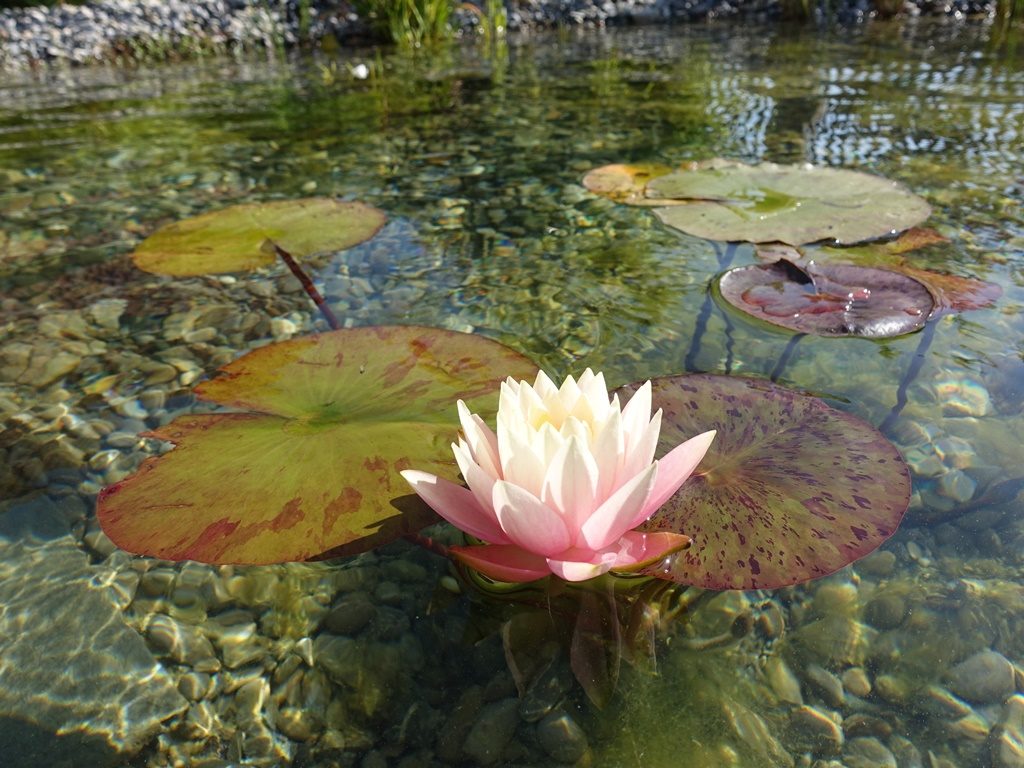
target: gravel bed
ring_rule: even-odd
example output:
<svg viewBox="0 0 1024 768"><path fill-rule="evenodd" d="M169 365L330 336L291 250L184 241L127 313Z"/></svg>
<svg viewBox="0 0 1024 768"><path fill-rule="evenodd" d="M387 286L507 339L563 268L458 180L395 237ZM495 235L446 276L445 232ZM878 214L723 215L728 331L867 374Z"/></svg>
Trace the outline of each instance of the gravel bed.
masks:
<svg viewBox="0 0 1024 768"><path fill-rule="evenodd" d="M333 38L344 43L372 40L369 27L349 3L333 0L100 0L82 5L0 9L0 70L30 67L43 62L65 62L80 64L114 59L153 60L208 52L287 47ZM506 0L508 29L514 33L561 26L595 26L685 21L742 15L763 19L781 16L781 0ZM820 19L826 6L840 23L859 23L879 15L875 7L908 14L941 14L958 18L992 13L992 0L842 0L838 4L818 1L816 14ZM475 35L481 22L479 15L462 7L453 18L461 35Z"/></svg>

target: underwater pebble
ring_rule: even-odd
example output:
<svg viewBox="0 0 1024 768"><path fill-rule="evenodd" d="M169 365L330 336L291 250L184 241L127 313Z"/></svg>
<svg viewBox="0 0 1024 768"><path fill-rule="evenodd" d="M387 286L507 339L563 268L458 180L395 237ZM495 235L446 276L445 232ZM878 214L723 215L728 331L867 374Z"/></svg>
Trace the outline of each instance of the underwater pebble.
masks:
<svg viewBox="0 0 1024 768"><path fill-rule="evenodd" d="M588 743L586 735L570 715L564 712L551 712L538 723L536 729L537 740L546 753L553 759L561 763L574 764L582 758L588 749Z"/></svg>
<svg viewBox="0 0 1024 768"><path fill-rule="evenodd" d="M821 698L824 703L833 708L841 708L845 702L845 695L841 681L837 676L815 664L809 664L804 671L804 676L809 685Z"/></svg>
<svg viewBox="0 0 1024 768"><path fill-rule="evenodd" d="M338 603L327 613L322 622L322 626L329 632L338 635L354 635L364 628L376 615L377 609L373 604L369 596L362 592L352 592L342 596Z"/></svg>
<svg viewBox="0 0 1024 768"><path fill-rule="evenodd" d="M843 753L842 761L847 768L899 768L893 753L875 738L869 737L858 737L849 740L846 744Z"/></svg>
<svg viewBox="0 0 1024 768"><path fill-rule="evenodd" d="M866 622L877 629L885 630L897 628L902 624L907 614L907 607L904 599L896 595L881 595L869 601L864 610L864 617Z"/></svg>
<svg viewBox="0 0 1024 768"><path fill-rule="evenodd" d="M769 685L778 698L782 701L802 706L803 700L799 680L786 663L779 656L772 656L766 664L765 671Z"/></svg>
<svg viewBox="0 0 1024 768"><path fill-rule="evenodd" d="M993 768L1024 768L1024 696L1019 694L1011 697L1004 704L1000 718L992 730L989 751Z"/></svg>
<svg viewBox="0 0 1024 768"><path fill-rule="evenodd" d="M511 740L519 721L518 709L520 704L516 698L508 698L503 700L486 704L481 708L462 745L462 751L467 758L482 766L492 765L498 761Z"/></svg>
<svg viewBox="0 0 1024 768"><path fill-rule="evenodd" d="M865 670L860 667L853 667L843 672L841 679L844 687L849 693L860 698L866 698L871 692L871 682Z"/></svg>
<svg viewBox="0 0 1024 768"><path fill-rule="evenodd" d="M1014 692L1015 686L1014 667L1005 657L995 651L987 650L976 654L952 668L949 673L949 688L955 694L970 701L981 704L995 704L1002 703Z"/></svg>
<svg viewBox="0 0 1024 768"><path fill-rule="evenodd" d="M809 750L816 755L830 756L839 754L845 740L840 724L832 716L812 707L802 706L791 711L788 721L788 741L797 747L800 751Z"/></svg>

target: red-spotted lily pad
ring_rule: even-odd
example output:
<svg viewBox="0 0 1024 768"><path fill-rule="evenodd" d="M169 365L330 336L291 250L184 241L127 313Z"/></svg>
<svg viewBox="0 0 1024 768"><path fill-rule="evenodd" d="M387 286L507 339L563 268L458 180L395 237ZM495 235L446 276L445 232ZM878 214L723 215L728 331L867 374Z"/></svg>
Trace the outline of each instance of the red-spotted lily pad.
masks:
<svg viewBox="0 0 1024 768"><path fill-rule="evenodd" d="M265 241L271 240L299 260L314 254L346 249L370 239L379 231L387 218L382 211L363 203L338 201L332 198L308 198L301 199L237 205L163 226L139 245L132 257L137 267L146 271L164 275L189 276L251 270L272 265L276 257L272 249L263 248Z"/></svg>
<svg viewBox="0 0 1024 768"><path fill-rule="evenodd" d="M841 243L853 243L887 236L920 223L931 213L928 203L894 182L875 176L849 170L806 165L788 166L766 163L754 166L719 161L709 166L677 171L654 178L646 185L645 194L651 199L684 201L688 204L658 208L655 212L664 223L691 235L716 240L758 242L779 242L795 245L825 240Z"/></svg>
<svg viewBox="0 0 1024 768"><path fill-rule="evenodd" d="M793 331L824 336L859 336L877 338L897 336L917 330L926 323L935 306L931 293L922 283L908 276L887 270L841 264L821 264L805 261L798 263L783 258L771 263L746 266L727 271L718 278L718 292L731 305L753 317Z"/></svg>
<svg viewBox="0 0 1024 768"><path fill-rule="evenodd" d="M693 435L712 428L719 432L694 475L645 526L650 530L683 532L694 540L694 545L647 573L679 582L711 589L753 589L776 588L827 575L872 552L896 530L909 503L911 488L909 472L895 447L872 426L854 416L830 408L823 401L757 379L708 375L688 375L653 380L653 407L664 409L659 454ZM636 384L619 389L621 399L634 394Z"/></svg>
<svg viewBox="0 0 1024 768"><path fill-rule="evenodd" d="M456 401L461 398L485 419L494 416L499 384L506 377L533 378L537 366L518 353L484 337L429 328L386 326L336 331L258 348L228 365L221 376L197 388L201 398L242 411L186 415L151 433L176 445L168 454L146 460L135 475L102 491L98 503L98 517L105 532L119 546L132 552L173 560L258 564L310 559L345 544L367 550L436 520L431 511L415 504L407 514L399 514L394 502L410 492L399 471L412 466L454 480L459 476L449 446L457 434Z"/></svg>

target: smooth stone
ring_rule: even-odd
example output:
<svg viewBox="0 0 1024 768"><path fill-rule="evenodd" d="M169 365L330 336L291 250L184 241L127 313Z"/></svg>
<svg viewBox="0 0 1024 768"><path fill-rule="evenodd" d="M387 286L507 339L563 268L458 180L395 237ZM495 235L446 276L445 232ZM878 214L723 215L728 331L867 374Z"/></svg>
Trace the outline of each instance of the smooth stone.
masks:
<svg viewBox="0 0 1024 768"><path fill-rule="evenodd" d="M475 721L470 729L462 746L462 751L467 758L482 766L492 765L498 761L511 740L519 723L518 700L514 698L508 698L503 700L486 704L481 708Z"/></svg>
<svg viewBox="0 0 1024 768"><path fill-rule="evenodd" d="M797 705L803 705L803 700L799 680L786 663L779 656L772 656L766 664L765 671L769 685L778 698L782 701Z"/></svg>
<svg viewBox="0 0 1024 768"><path fill-rule="evenodd" d="M894 754L875 738L869 737L859 737L848 740L843 751L843 763L848 768L899 768Z"/></svg>
<svg viewBox="0 0 1024 768"><path fill-rule="evenodd" d="M845 703L845 695L841 681L837 676L815 664L809 664L804 671L804 677L813 690L817 693L826 704L834 708L841 708Z"/></svg>
<svg viewBox="0 0 1024 768"><path fill-rule="evenodd" d="M790 743L797 746L800 751L809 750L817 755L831 756L839 754L844 742L843 732L836 720L820 710L807 706L801 706L790 712L788 733Z"/></svg>
<svg viewBox="0 0 1024 768"><path fill-rule="evenodd" d="M581 759L588 749L587 737L578 724L572 719L568 713L555 711L548 714L537 724L536 733L538 742L548 755L553 759L561 763L572 764Z"/></svg>
<svg viewBox="0 0 1024 768"><path fill-rule="evenodd" d="M870 693L872 688L870 680L865 670L860 667L852 667L843 672L841 679L844 689L854 696L861 698L866 698Z"/></svg>
<svg viewBox="0 0 1024 768"><path fill-rule="evenodd" d="M125 624L122 611L110 589L102 586L110 569L92 565L71 535L58 506L31 501L0 509L0 632L0 738L5 768L37 768L44 765L71 768L101 768L124 764L160 732L163 722L189 708L165 670L157 663L137 631Z"/></svg>
<svg viewBox="0 0 1024 768"><path fill-rule="evenodd" d="M864 616L866 622L877 629L883 630L894 629L902 624L907 614L907 604L901 597L894 595L881 595L870 600L865 607Z"/></svg>
<svg viewBox="0 0 1024 768"><path fill-rule="evenodd" d="M476 715L483 703L482 687L474 685L465 689L452 710L450 715L439 731L436 744L437 756L447 764L456 763L460 758L463 744L473 725Z"/></svg>
<svg viewBox="0 0 1024 768"><path fill-rule="evenodd" d="M845 718L842 725L844 733L847 738L870 736L881 738L888 738L892 733L892 727L889 722L881 718L870 715L856 713Z"/></svg>
<svg viewBox="0 0 1024 768"><path fill-rule="evenodd" d="M969 715L972 711L970 705L958 698L945 688L937 685L932 685L925 688L919 699L919 708L927 713L940 718L949 720L958 719Z"/></svg>
<svg viewBox="0 0 1024 768"><path fill-rule="evenodd" d="M995 651L988 650L979 652L952 668L949 673L949 688L957 695L972 702L982 704L998 704L1003 702L1014 692L1015 686L1014 668L1010 661Z"/></svg>
<svg viewBox="0 0 1024 768"><path fill-rule="evenodd" d="M924 768L923 760L920 752L914 744L909 740L897 734L893 734L889 739L888 745L893 754L896 759L899 768Z"/></svg>
<svg viewBox="0 0 1024 768"><path fill-rule="evenodd" d="M999 720L991 732L988 746L993 768L1024 768L1024 695L1018 694L1009 698L1005 703Z"/></svg>

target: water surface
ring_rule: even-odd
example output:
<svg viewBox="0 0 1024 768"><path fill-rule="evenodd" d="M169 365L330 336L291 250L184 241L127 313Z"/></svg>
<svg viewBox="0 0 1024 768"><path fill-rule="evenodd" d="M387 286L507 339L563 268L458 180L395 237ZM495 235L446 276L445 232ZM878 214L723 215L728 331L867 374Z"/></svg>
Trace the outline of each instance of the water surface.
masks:
<svg viewBox="0 0 1024 768"><path fill-rule="evenodd" d="M136 764L364 765L550 764L555 754L601 766L676 765L682 753L701 766L810 765L813 757L860 765L999 765L1024 727L1024 542L1019 479L1024 473L1024 176L1024 70L1018 47L991 27L920 21L843 31L725 25L572 33L409 56L319 56L15 74L0 86L0 446L2 637L24 636L0 668L0 729L84 765L115 764L141 746ZM604 711L591 706L557 653L543 711L523 713L497 631L506 615L440 587L445 563L403 545L343 563L250 569L155 562L116 551L97 529L91 511L98 489L123 477L160 446L138 435L195 406L189 387L250 347L324 327L295 282L282 271L216 278L170 279L135 271L126 254L158 225L233 203L331 194L370 203L388 212L389 222L377 239L317 263L314 273L344 324L415 323L483 333L524 351L557 377L592 365L617 383L691 370L769 375L880 425L904 391L907 402L890 432L914 471L915 493L905 524L880 554L807 588L706 597L689 624L674 621L659 642L657 670L624 668L618 691ZM886 341L804 338L780 367L790 336L714 310L696 344L698 314L722 246L667 230L648 212L592 196L579 185L585 171L610 162L678 162L715 156L856 168L897 179L931 202L931 226L950 240L917 256L922 266L991 282L1003 290L994 306L941 318L926 344L919 333ZM750 634L710 650L697 642L727 631L737 616L750 616ZM347 66L374 63L374 77L356 81ZM110 708L144 682L151 696ZM752 248L740 246L734 264L752 263Z"/></svg>

